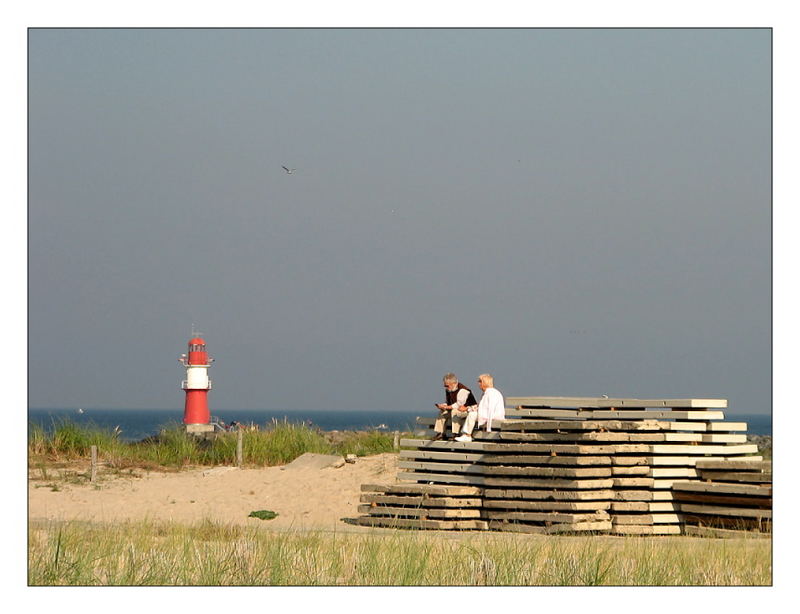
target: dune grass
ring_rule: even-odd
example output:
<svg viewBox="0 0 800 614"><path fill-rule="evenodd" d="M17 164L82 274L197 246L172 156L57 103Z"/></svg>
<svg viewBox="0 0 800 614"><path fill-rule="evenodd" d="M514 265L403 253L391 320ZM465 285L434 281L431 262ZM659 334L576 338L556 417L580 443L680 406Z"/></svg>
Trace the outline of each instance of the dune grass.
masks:
<svg viewBox="0 0 800 614"><path fill-rule="evenodd" d="M179 423L168 425L156 437L140 442L127 442L119 440L119 432L90 425L78 425L66 419L53 424L52 428L47 430L38 425L32 425L29 431L29 458L33 464L49 461L70 461L88 458L92 445L97 446L99 456L110 466L118 468L155 466L178 468L186 466L225 465L234 463L236 458L237 432L221 433L207 440L188 434ZM243 460L246 465L259 466L273 466L288 463L304 453L349 454L362 456L393 451L393 434L375 431L347 433L334 443L327 440L324 433L303 424L275 421L263 430L254 431L248 430L242 433Z"/></svg>
<svg viewBox="0 0 800 614"><path fill-rule="evenodd" d="M771 584L771 542L757 539L716 540L675 537L630 538L539 536L471 533L445 536L428 532L399 531L384 534L273 532L247 527L206 522L190 526L141 522L116 525L95 525L76 523L34 525L29 528L29 585L279 585L420 586L445 585L528 586L644 585L649 586L762 586Z"/></svg>

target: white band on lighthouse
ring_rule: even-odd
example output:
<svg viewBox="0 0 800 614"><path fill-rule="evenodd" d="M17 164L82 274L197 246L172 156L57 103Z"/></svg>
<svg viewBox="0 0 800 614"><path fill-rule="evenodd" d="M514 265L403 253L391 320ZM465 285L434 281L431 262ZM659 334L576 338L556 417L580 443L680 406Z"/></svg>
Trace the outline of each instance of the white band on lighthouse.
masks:
<svg viewBox="0 0 800 614"><path fill-rule="evenodd" d="M187 367L186 374L185 389L210 389L210 381L208 377L207 365L197 366L192 365Z"/></svg>

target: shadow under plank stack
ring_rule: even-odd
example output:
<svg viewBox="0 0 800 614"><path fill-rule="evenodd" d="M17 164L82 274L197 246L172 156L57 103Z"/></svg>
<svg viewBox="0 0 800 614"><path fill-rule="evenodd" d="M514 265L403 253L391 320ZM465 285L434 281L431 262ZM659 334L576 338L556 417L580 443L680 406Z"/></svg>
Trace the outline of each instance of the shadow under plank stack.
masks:
<svg viewBox="0 0 800 614"><path fill-rule="evenodd" d="M426 438L401 439L398 485L363 485L359 523L371 526L447 529L482 529L534 533L595 532L626 535L680 534L684 525L681 504L673 485L698 484L703 478L703 462L751 463L761 461L755 444L746 444L746 423L724 421L725 399L620 399L569 397L508 397L505 421L494 424L492 433L476 431L473 442L431 441L433 431L426 432ZM418 418L418 424L431 428L435 418ZM704 524L704 516L693 515L695 525ZM763 511L765 503L763 497L756 507Z"/></svg>

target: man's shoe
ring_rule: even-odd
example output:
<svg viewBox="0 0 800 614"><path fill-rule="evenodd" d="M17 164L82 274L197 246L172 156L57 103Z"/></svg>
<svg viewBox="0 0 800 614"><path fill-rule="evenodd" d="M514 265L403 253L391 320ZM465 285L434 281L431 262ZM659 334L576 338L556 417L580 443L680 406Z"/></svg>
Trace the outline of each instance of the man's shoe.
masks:
<svg viewBox="0 0 800 614"><path fill-rule="evenodd" d="M438 441L443 439L443 434L441 433L436 433L431 439L431 441Z"/></svg>
<svg viewBox="0 0 800 614"><path fill-rule="evenodd" d="M460 435L462 436L456 437L454 441L459 442L471 442L473 437L469 436L471 435L465 434Z"/></svg>

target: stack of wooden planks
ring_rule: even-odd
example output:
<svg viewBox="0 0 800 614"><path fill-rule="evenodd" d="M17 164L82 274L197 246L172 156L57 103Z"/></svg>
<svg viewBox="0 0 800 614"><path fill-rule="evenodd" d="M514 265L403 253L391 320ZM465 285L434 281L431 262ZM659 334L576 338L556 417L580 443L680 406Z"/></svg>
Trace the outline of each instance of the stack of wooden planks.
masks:
<svg viewBox="0 0 800 614"><path fill-rule="evenodd" d="M576 397L514 397L507 400L506 420L497 424L492 432L475 432L473 442L432 441L432 430L421 437L401 440L398 480L417 483L417 487L473 487L481 505L468 508L492 530L542 533L591 531L624 535L679 534L684 523L672 489L674 483L701 480L697 462L753 459L758 447L746 443L746 423L724 421L725 400L701 399L615 399ZM362 511L372 518L410 519L407 511L402 517L388 499L374 499ZM431 427L434 418L419 418L418 424ZM425 510L416 518L435 518Z"/></svg>
<svg viewBox="0 0 800 614"><path fill-rule="evenodd" d="M484 530L489 527L481 517L482 489L470 486L454 486L430 484L362 484L359 511L363 515L356 519L357 523L365 526L449 530Z"/></svg>
<svg viewBox="0 0 800 614"><path fill-rule="evenodd" d="M771 461L698 461L696 467L701 481L684 481L673 484L673 493L684 523L686 534L715 536L738 535L743 531L765 534L771 533L772 505L772 482Z"/></svg>

